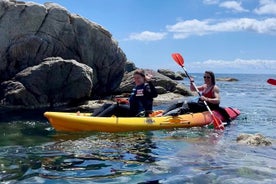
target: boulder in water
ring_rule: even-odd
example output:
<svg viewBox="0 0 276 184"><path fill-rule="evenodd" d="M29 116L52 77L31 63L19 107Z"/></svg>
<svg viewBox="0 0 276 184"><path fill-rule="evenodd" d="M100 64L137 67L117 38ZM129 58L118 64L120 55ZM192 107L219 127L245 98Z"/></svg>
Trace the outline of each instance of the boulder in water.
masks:
<svg viewBox="0 0 276 184"><path fill-rule="evenodd" d="M74 60L64 60L61 58L48 58L38 65L31 67L29 67L16 74L14 78L8 81L3 82L1 85L3 97L1 100L3 104L11 106L16 105L34 107L41 107L63 103L68 103L80 99L84 98L89 97L92 91L93 83L93 73L92 69L88 66L84 64L78 62Z"/></svg>
<svg viewBox="0 0 276 184"><path fill-rule="evenodd" d="M268 146L272 145L272 142L261 134L240 134L237 138L236 140L238 143L250 145L257 146Z"/></svg>
<svg viewBox="0 0 276 184"><path fill-rule="evenodd" d="M224 78L217 78L216 81L220 81L229 82L234 82L238 81L238 79L230 77L226 77Z"/></svg>

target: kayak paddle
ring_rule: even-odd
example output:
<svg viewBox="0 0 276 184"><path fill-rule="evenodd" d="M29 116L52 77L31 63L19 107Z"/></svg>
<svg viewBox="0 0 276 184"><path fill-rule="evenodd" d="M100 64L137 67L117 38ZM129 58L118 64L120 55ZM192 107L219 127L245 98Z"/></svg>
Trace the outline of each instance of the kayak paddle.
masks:
<svg viewBox="0 0 276 184"><path fill-rule="evenodd" d="M276 79L268 79L267 82L268 83L272 85L276 85Z"/></svg>
<svg viewBox="0 0 276 184"><path fill-rule="evenodd" d="M196 91L200 97L202 96L195 84L189 75L187 71L184 66L184 60L182 56L180 55L182 54L177 53L173 53L172 56L176 63L180 66L181 66L185 73L187 77L188 77ZM224 126L222 122L215 116L209 107L206 101L203 101L203 102L205 105L207 109L210 113L213 119L214 128L218 130L224 130Z"/></svg>

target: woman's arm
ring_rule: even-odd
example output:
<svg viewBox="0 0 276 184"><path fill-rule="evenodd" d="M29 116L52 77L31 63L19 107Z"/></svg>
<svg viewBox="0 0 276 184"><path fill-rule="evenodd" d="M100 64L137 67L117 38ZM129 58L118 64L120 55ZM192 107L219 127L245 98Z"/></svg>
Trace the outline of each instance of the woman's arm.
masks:
<svg viewBox="0 0 276 184"><path fill-rule="evenodd" d="M203 91L205 87L205 85L197 86L196 87L195 89L194 85L195 87L195 83L193 86L194 80L194 79L192 76L190 79L190 90L192 91L196 91L196 88L200 91Z"/></svg>

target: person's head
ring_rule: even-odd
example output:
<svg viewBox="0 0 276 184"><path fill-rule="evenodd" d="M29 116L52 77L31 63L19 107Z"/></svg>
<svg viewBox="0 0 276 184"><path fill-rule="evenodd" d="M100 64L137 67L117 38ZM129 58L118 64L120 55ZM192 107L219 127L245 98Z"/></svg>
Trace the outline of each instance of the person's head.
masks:
<svg viewBox="0 0 276 184"><path fill-rule="evenodd" d="M215 76L213 72L211 71L205 71L204 78L204 80L206 84L210 84L215 85L216 83Z"/></svg>
<svg viewBox="0 0 276 184"><path fill-rule="evenodd" d="M136 85L141 85L145 83L146 81L146 80L145 76L146 78L145 71L141 69L137 69L134 73L133 77L134 77L135 86Z"/></svg>

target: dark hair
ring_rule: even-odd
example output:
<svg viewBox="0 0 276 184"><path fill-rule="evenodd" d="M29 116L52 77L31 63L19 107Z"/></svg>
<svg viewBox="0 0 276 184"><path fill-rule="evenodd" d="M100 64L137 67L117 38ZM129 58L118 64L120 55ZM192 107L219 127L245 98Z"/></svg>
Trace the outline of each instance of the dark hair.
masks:
<svg viewBox="0 0 276 184"><path fill-rule="evenodd" d="M209 74L210 75L212 84L215 85L216 83L216 81L214 73L211 71L205 71L205 74Z"/></svg>
<svg viewBox="0 0 276 184"><path fill-rule="evenodd" d="M143 77L145 77L145 71L142 69L137 69L134 73L134 75L139 75Z"/></svg>

